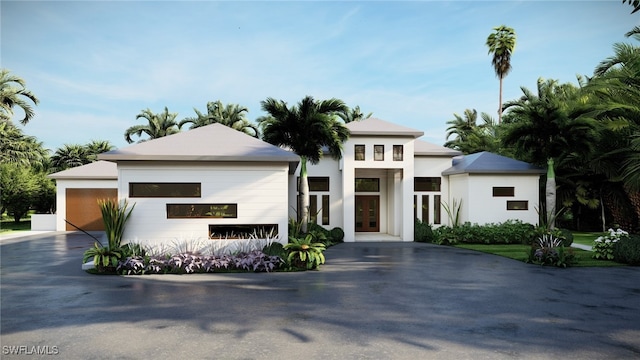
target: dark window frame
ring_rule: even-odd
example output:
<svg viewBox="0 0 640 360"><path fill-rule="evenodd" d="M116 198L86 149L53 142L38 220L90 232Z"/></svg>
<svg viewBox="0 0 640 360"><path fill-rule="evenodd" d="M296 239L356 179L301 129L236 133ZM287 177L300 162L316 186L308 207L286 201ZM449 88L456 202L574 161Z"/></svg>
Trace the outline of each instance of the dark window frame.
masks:
<svg viewBox="0 0 640 360"><path fill-rule="evenodd" d="M318 176L308 176L307 179L308 179L309 189L310 192L329 192L330 190L330 177ZM320 184L321 180L323 184L326 180L326 190L324 186L319 190L317 189L313 189L314 185L312 185L315 181L316 185ZM297 191L300 191L300 178L298 175L297 180Z"/></svg>
<svg viewBox="0 0 640 360"><path fill-rule="evenodd" d="M514 197L515 195L515 187L493 187L492 190L492 196L495 197Z"/></svg>
<svg viewBox="0 0 640 360"><path fill-rule="evenodd" d="M354 181L354 188L355 192L380 192L380 179L378 178L355 178ZM367 180L371 180L371 183L375 183L375 184L374 188L377 190L359 190L358 187L358 181L359 181L363 182Z"/></svg>
<svg viewBox="0 0 640 360"><path fill-rule="evenodd" d="M529 201L525 200L508 200L506 203L506 209L509 211L527 211L529 210L528 205ZM518 206L517 205L521 205L524 204L524 207ZM515 204L516 206L514 207Z"/></svg>
<svg viewBox="0 0 640 360"><path fill-rule="evenodd" d="M393 145L393 161L403 161L404 159L404 146L402 145ZM399 150L399 151L396 150L400 149Z"/></svg>
<svg viewBox="0 0 640 360"><path fill-rule="evenodd" d="M384 145L379 145L374 145L374 161L384 161ZM381 152L379 151L381 148Z"/></svg>
<svg viewBox="0 0 640 360"><path fill-rule="evenodd" d="M442 177L414 177L414 191L427 192L440 192L442 184ZM426 185L429 184L431 188L423 187L423 185ZM438 181L432 181L436 179ZM425 180L429 179L430 181Z"/></svg>
<svg viewBox="0 0 640 360"><path fill-rule="evenodd" d="M355 144L354 147L354 160L357 161L365 161L366 159L366 146L363 144ZM359 158L358 155L362 154L362 158ZM361 151L358 150L362 149L361 150Z"/></svg>
<svg viewBox="0 0 640 360"><path fill-rule="evenodd" d="M238 207L237 203L204 203L200 204L182 203L166 203L166 213L167 219L192 219L196 218L217 219L232 219L238 218ZM213 206L228 206L231 210L228 214L224 213L221 215L206 215L206 209L203 207L209 207L209 211ZM194 215L175 215L175 213L179 207L193 207ZM228 211L227 209L219 211Z"/></svg>
<svg viewBox="0 0 640 360"><path fill-rule="evenodd" d="M199 182L129 182L129 197L132 198L201 198L202 194L202 184ZM195 187L188 192L193 192L193 194L189 195L185 193L181 193L177 195L171 194L170 190L175 189L180 186L187 186L187 185ZM144 187L148 187L150 186L159 186L158 194L135 194L140 192L144 192ZM172 189L166 188L168 185L172 185ZM139 190L135 188L140 187ZM162 187L165 187L163 190Z"/></svg>

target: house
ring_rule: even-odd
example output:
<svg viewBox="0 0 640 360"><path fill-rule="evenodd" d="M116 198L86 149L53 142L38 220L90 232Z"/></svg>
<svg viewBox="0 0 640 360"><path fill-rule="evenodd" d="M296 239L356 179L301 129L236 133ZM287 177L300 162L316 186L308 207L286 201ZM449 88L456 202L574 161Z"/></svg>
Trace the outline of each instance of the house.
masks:
<svg viewBox="0 0 640 360"><path fill-rule="evenodd" d="M90 209L100 196L124 198L136 206L127 225L124 239L163 242L194 238L225 239L279 233L281 242L286 242L289 218L298 215L299 156L219 124L214 124L173 135L133 145L99 155L99 162L51 175L58 183L58 211L57 230L71 230L64 219L81 228L89 220L82 220L76 208ZM463 221L483 223L517 219L532 223L537 223L538 181L542 170L521 162L489 153L461 156L460 152L419 140L423 132L374 118L347 124L352 136L343 144L343 157L339 161L327 156L315 165L309 165L310 213L314 221L328 229L339 227L345 231L345 241L413 241L414 222L416 218L437 226L450 223L443 208L459 203Z"/></svg>

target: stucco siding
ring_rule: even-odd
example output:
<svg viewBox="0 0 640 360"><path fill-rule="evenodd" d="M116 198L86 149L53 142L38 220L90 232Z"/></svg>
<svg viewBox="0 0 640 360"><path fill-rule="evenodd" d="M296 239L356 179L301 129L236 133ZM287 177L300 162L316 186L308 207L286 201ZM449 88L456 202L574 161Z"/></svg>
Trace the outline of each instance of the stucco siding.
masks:
<svg viewBox="0 0 640 360"><path fill-rule="evenodd" d="M208 239L208 225L277 224L282 243L287 241L288 192L288 168L286 164L277 164L267 165L255 163L247 165L233 165L217 164L181 166L139 165L119 164L119 198L129 198L130 203L136 204L131 218L128 222L124 238L128 240L151 242L199 239ZM153 198L129 197L129 182L201 182L201 198ZM167 219L166 204L201 204L203 203L226 204L237 204L237 218L207 218Z"/></svg>

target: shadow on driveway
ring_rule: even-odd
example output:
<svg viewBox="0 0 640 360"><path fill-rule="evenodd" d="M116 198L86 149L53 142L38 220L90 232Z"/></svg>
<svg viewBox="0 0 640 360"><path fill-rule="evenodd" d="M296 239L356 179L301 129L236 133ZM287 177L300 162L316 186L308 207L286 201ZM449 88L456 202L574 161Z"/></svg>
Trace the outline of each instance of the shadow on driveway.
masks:
<svg viewBox="0 0 640 360"><path fill-rule="evenodd" d="M89 275L80 269L82 254L94 241L82 233L52 233L1 241L1 340L4 358L19 358L9 352L11 346L55 348L64 359L145 358L164 356L222 359L320 358L359 359L542 359L557 358L580 359L640 358L640 269L630 267L557 269L526 264L496 256L456 248L416 243L344 243L326 250L327 263L318 271L289 273L110 276Z"/></svg>

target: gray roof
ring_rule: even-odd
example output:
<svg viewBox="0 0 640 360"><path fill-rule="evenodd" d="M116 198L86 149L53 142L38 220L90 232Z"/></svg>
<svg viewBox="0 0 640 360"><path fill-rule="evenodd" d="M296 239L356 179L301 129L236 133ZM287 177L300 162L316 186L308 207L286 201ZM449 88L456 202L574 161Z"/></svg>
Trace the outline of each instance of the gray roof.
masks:
<svg viewBox="0 0 640 360"><path fill-rule="evenodd" d="M545 170L525 162L488 152L481 152L473 154L457 157L452 160L453 166L443 172L442 175L448 175L468 173L469 174L543 174Z"/></svg>
<svg viewBox="0 0 640 360"><path fill-rule="evenodd" d="M298 155L250 136L241 132L220 124L212 124L172 135L132 145L98 155L98 159L112 161L200 161L245 162L287 162L295 169L300 159Z"/></svg>
<svg viewBox="0 0 640 360"><path fill-rule="evenodd" d="M345 125L350 131L352 136L404 136L417 138L424 135L424 132L414 129L395 124L375 118L369 118L364 120L351 122Z"/></svg>
<svg viewBox="0 0 640 360"><path fill-rule="evenodd" d="M447 156L451 157L463 154L460 151L438 145L418 139L416 139L414 143L414 154L417 156Z"/></svg>
<svg viewBox="0 0 640 360"><path fill-rule="evenodd" d="M72 168L51 174L48 177L58 180L63 179L74 179L117 180L117 165L114 163L106 161L97 161L81 166Z"/></svg>

